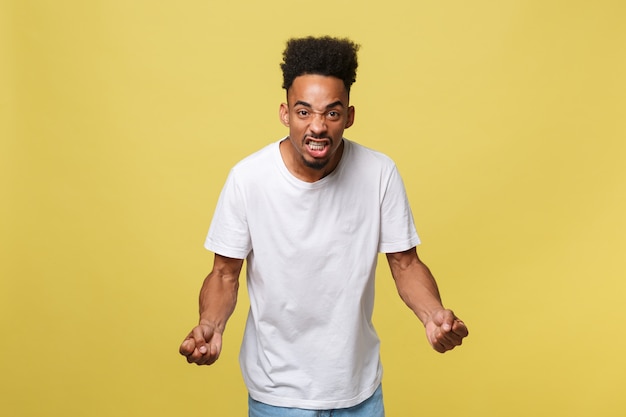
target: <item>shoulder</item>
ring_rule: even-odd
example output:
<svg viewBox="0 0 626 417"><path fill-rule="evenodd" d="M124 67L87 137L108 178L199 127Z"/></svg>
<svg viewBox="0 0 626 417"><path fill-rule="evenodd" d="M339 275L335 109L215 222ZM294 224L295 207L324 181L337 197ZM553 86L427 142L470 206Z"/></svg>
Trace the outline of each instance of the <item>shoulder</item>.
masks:
<svg viewBox="0 0 626 417"><path fill-rule="evenodd" d="M255 167L258 165L262 165L266 164L270 161L275 157L275 153L278 152L278 142L274 142L269 144L249 155L245 157L236 164L232 169L241 170L245 170L251 167Z"/></svg>
<svg viewBox="0 0 626 417"><path fill-rule="evenodd" d="M382 152L370 148L355 142L345 139L344 139L346 146L349 151L347 152L348 158L350 164L355 164L358 166L362 166L368 170L378 168L379 170L387 172L395 170L396 164L391 158Z"/></svg>
<svg viewBox="0 0 626 417"><path fill-rule="evenodd" d="M237 178L242 181L246 182L265 177L275 171L276 164L276 160L279 155L278 146L278 142L274 142L267 145L242 159L231 168L229 176Z"/></svg>

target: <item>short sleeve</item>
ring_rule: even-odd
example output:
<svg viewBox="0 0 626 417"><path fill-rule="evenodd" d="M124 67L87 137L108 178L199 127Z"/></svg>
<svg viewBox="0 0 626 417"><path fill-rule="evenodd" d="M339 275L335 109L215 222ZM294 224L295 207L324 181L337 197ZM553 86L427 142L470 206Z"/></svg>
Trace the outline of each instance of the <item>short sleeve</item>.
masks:
<svg viewBox="0 0 626 417"><path fill-rule="evenodd" d="M403 182L395 165L394 165L386 182L382 184L384 187L382 194L381 211L381 225L379 247L379 252L386 253L401 252L416 246L421 242L416 231L413 217Z"/></svg>
<svg viewBox="0 0 626 417"><path fill-rule="evenodd" d="M243 191L237 182L235 169L231 171L221 192L206 240L204 245L206 249L223 256L240 259L245 259L251 249L251 242L246 213L246 203Z"/></svg>

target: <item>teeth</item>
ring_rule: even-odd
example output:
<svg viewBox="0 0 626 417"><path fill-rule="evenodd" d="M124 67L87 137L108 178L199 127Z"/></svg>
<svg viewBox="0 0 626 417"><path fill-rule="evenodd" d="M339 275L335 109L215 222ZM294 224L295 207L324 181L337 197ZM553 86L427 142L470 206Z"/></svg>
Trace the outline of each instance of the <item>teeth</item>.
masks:
<svg viewBox="0 0 626 417"><path fill-rule="evenodd" d="M324 149L324 144L314 143L315 142L311 142L308 144L311 150L316 151L320 151Z"/></svg>

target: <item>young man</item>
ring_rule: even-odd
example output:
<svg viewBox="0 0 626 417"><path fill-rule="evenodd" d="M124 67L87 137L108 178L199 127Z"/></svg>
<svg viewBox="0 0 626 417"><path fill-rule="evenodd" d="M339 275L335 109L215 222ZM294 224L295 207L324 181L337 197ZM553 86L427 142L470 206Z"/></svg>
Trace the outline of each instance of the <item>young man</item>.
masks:
<svg viewBox="0 0 626 417"><path fill-rule="evenodd" d="M213 269L205 280L200 293L200 320L180 346L180 351L190 363L211 365L219 358L225 326L236 305L239 276L243 263L247 259L247 281L251 304L240 354L241 367L249 395L250 416L318 416L321 409L334 416L383 416L379 341L371 321L374 302L374 277L378 252L385 253L401 298L424 324L428 341L435 350L442 353L459 345L469 332L463 322L443 307L435 280L414 249L419 242L403 184L394 163L388 157L343 138L344 131L354 123L355 110L349 101L350 88L356 77L358 45L346 39L308 37L289 41L283 55L282 71L288 101L280 106L280 120L288 129L289 135L244 159L232 169L221 194L204 247L215 253Z"/></svg>

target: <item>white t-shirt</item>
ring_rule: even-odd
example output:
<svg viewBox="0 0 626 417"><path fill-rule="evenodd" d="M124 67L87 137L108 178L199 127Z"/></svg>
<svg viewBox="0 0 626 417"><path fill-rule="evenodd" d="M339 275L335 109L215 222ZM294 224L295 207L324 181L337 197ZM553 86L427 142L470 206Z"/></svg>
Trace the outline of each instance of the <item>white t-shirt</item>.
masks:
<svg viewBox="0 0 626 417"><path fill-rule="evenodd" d="M331 174L314 183L302 182L289 172L280 156L279 142L275 142L244 159L232 169L220 196L205 245L207 249L227 257L247 259L247 284L251 304L240 354L242 373L250 395L255 400L276 406L312 409L329 409L351 407L370 397L381 382L382 374L379 352L379 340L371 321L374 302L374 276L378 253L401 252L419 244L403 183L392 160L380 153L344 139L344 149L341 161Z"/></svg>

